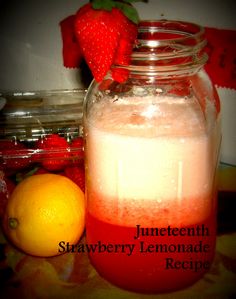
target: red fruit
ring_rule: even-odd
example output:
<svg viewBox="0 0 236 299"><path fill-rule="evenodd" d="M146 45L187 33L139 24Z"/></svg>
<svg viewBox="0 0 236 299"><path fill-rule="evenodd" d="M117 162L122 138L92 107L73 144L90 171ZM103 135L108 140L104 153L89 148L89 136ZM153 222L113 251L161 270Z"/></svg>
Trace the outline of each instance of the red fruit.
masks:
<svg viewBox="0 0 236 299"><path fill-rule="evenodd" d="M118 23L119 27L120 34L119 45L116 51L113 63L115 65L129 65L132 51L133 49L133 45L137 36L138 30L137 25L136 25L127 18L121 11L117 9L118 10L114 10L114 14ZM121 69L116 68L112 69L112 76L115 81L121 82L125 81L128 77L128 71L125 69Z"/></svg>
<svg viewBox="0 0 236 299"><path fill-rule="evenodd" d="M41 160L42 166L49 171L58 171L62 170L67 166L69 162L70 154L68 150L69 146L68 142L62 137L56 134L51 134L39 140L36 144L36 148L42 150L38 155L36 155L37 159Z"/></svg>
<svg viewBox="0 0 236 299"><path fill-rule="evenodd" d="M76 17L75 26L75 31L81 48L85 59L94 77L98 82L102 80L105 75L110 68L113 62L116 49L118 45L119 36L118 27L115 23L112 13L104 10L94 10L90 3L86 5L92 7L85 11L86 12L79 10Z"/></svg>
<svg viewBox="0 0 236 299"><path fill-rule="evenodd" d="M71 143L71 147L79 148L83 148L84 144L84 141L82 137L78 137L74 139L73 139Z"/></svg>
<svg viewBox="0 0 236 299"><path fill-rule="evenodd" d="M0 156L2 159L3 168L8 172L14 171L22 169L26 167L30 164L30 158L29 153L26 147L21 143L17 141L9 140L4 140L0 142Z"/></svg>
<svg viewBox="0 0 236 299"><path fill-rule="evenodd" d="M71 167L66 167L64 171L65 176L72 180L75 183L80 187L83 192L85 192L85 174L84 167L82 166L69 166Z"/></svg>
<svg viewBox="0 0 236 299"><path fill-rule="evenodd" d="M84 155L84 148L83 150L84 145L84 141L82 137L78 137L74 139L73 139L70 146L71 150L71 155L74 159L72 160L76 162L83 161Z"/></svg>
<svg viewBox="0 0 236 299"><path fill-rule="evenodd" d="M107 10L103 9L94 9L92 4L87 4L80 9L77 13L75 21L75 33L86 61L96 81L101 81L110 69L112 64L126 62L132 51L132 45L136 37L137 31L137 25L128 20L128 19L117 7L121 4L116 1L109 1L110 5ZM123 4L123 7L130 9L132 6L127 4ZM123 39L122 46L120 50L120 43ZM124 60L122 56L126 57ZM95 1L93 1L94 6Z"/></svg>

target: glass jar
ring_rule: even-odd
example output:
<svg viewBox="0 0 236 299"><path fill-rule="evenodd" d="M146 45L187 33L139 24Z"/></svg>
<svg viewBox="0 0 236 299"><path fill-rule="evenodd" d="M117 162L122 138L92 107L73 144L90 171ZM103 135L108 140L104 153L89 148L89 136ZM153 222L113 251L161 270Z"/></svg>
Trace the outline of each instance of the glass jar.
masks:
<svg viewBox="0 0 236 299"><path fill-rule="evenodd" d="M45 91L41 90L37 91L0 91L0 97L4 99L6 103L0 113L0 141L11 140L19 141L29 144L37 141L41 138L51 134L58 134L69 140L82 135L82 112L83 102L86 92L84 89L74 89L70 90L51 90Z"/></svg>
<svg viewBox="0 0 236 299"><path fill-rule="evenodd" d="M73 172L84 172L83 131L82 121L83 103L86 91L83 89L75 89L73 90L27 91L18 91L0 92L0 96L4 106L0 113L0 216L0 222L4 215L7 202L10 196L17 184L29 176L37 174L48 173L53 173L66 176L78 183L74 180ZM78 186L82 188L85 186Z"/></svg>
<svg viewBox="0 0 236 299"><path fill-rule="evenodd" d="M203 68L208 56L204 52L205 41L203 27L186 22L164 21L142 21L139 26L138 40L131 56L130 64L126 66L117 65L112 68L112 74L126 79L123 83L116 82L109 73L101 83L93 82L88 90L84 105L84 119L87 198L87 216L86 225L87 243L98 244L97 250L90 254L91 262L100 274L109 281L120 287L133 291L147 293L157 293L174 291L191 285L203 276L209 269L214 258L216 235L216 190L215 177L218 160L221 136L220 127L220 102L215 89Z"/></svg>

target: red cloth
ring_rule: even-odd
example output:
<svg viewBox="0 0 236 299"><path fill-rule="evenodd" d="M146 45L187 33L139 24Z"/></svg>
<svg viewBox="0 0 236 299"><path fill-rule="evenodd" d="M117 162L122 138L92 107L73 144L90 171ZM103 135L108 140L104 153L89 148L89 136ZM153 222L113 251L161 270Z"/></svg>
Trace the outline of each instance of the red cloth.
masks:
<svg viewBox="0 0 236 299"><path fill-rule="evenodd" d="M83 57L82 56L81 50L79 45L76 39L74 31L74 25L75 15L71 15L64 19L60 22L61 33L63 45L62 49L63 61L63 65L66 67L70 68L74 68L79 67Z"/></svg>
<svg viewBox="0 0 236 299"><path fill-rule="evenodd" d="M206 32L206 36L208 43L206 50L209 56L209 60L205 66L207 72L214 84L220 87L224 87L234 89L236 89L236 30L232 30L211 28L205 28Z"/></svg>

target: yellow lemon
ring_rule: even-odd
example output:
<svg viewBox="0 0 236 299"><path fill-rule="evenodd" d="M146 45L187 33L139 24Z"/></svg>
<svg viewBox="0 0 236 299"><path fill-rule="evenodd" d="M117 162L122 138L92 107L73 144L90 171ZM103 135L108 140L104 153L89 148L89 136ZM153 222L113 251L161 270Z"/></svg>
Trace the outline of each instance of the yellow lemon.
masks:
<svg viewBox="0 0 236 299"><path fill-rule="evenodd" d="M64 176L53 174L39 174L24 179L14 190L8 202L5 215L3 221L3 226L6 234L15 246L27 253L31 255L44 257L58 255L59 253L59 243L62 241L72 244L76 244L79 240L84 230L85 222L85 205L84 194L78 186L72 181Z"/></svg>

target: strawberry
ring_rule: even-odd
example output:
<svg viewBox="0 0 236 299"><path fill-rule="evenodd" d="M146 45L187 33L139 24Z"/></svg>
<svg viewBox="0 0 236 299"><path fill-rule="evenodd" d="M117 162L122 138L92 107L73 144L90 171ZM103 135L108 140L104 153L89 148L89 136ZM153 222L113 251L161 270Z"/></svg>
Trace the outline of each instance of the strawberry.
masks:
<svg viewBox="0 0 236 299"><path fill-rule="evenodd" d="M84 141L82 137L78 137L74 139L73 139L70 145L71 153L72 157L76 160L74 161L80 161L82 160L83 162L84 155L84 151L83 149L84 145Z"/></svg>
<svg viewBox="0 0 236 299"><path fill-rule="evenodd" d="M79 186L82 191L85 192L85 174L84 167L82 166L68 166L70 167L66 167L64 171L64 175L70 179Z"/></svg>
<svg viewBox="0 0 236 299"><path fill-rule="evenodd" d="M91 4L88 4L91 8L84 13L79 10L76 17L75 28L77 37L85 59L93 75L98 82L102 80L105 75L112 65L116 49L118 45L118 40L119 35L117 26L115 24L114 19L111 13L107 11L103 10L94 10Z"/></svg>
<svg viewBox="0 0 236 299"><path fill-rule="evenodd" d="M37 159L42 160L41 162L43 167L49 171L58 171L62 170L67 166L69 162L70 154L68 150L69 146L68 142L62 137L56 134L51 134L39 140L35 145L37 149L41 150L41 151L37 156L36 154Z"/></svg>
<svg viewBox="0 0 236 299"><path fill-rule="evenodd" d="M119 30L121 33L119 41L119 45L116 51L113 63L115 65L129 65L131 55L133 47L133 45L137 36L138 31L137 26L126 17L121 11L117 9L118 10L114 10L114 14L118 23L119 27ZM112 76L115 81L122 82L126 80L128 76L128 71L125 69L112 68Z"/></svg>
<svg viewBox="0 0 236 299"><path fill-rule="evenodd" d="M76 148L83 148L84 144L84 141L82 137L76 137L78 138L74 138L71 143L71 147Z"/></svg>
<svg viewBox="0 0 236 299"><path fill-rule="evenodd" d="M9 140L4 140L0 142L0 156L2 157L3 163L3 168L4 168L6 172L13 172L17 170L17 171L26 167L30 164L29 152L28 151L24 144L17 141Z"/></svg>
<svg viewBox="0 0 236 299"><path fill-rule="evenodd" d="M75 22L75 33L85 59L96 81L100 82L104 77L114 63L124 64L131 53L133 44L137 34L137 26L133 22L138 22L137 14L133 7L128 3L124 2L134 2L128 0L123 2L119 1L109 0L103 2L98 0L93 0L91 4L90 3L80 8L76 15ZM131 17L132 21L127 18L127 15Z"/></svg>

